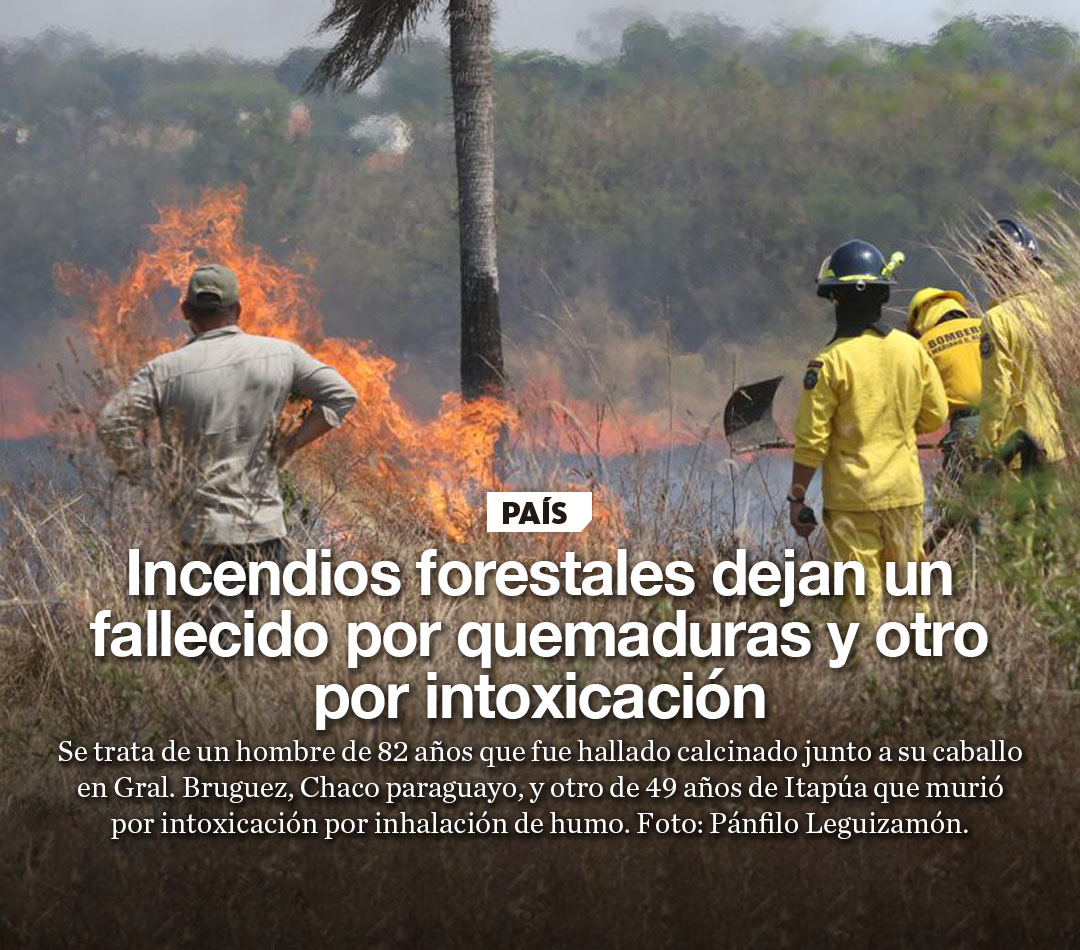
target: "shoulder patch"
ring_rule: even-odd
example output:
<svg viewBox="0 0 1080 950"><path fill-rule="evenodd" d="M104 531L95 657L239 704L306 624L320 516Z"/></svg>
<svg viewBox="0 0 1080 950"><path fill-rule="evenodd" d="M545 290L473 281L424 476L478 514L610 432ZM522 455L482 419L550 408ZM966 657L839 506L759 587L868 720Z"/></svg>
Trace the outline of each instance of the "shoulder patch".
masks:
<svg viewBox="0 0 1080 950"><path fill-rule="evenodd" d="M819 370L811 364L811 368L808 369L804 377L803 382L804 389L811 390L816 387L819 379Z"/></svg>
<svg viewBox="0 0 1080 950"><path fill-rule="evenodd" d="M979 348L982 359L989 359L992 355L994 351L994 342L990 333L985 331L981 334Z"/></svg>

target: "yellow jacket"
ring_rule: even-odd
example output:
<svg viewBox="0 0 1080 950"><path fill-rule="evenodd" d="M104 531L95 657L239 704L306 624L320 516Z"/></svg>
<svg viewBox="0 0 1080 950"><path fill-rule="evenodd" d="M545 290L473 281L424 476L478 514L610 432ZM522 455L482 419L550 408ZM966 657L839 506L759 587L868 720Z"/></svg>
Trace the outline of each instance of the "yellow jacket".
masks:
<svg viewBox="0 0 1080 950"><path fill-rule="evenodd" d="M981 401L982 385L981 380L982 366L979 345L982 329L982 320L968 316L955 298L941 297L919 308L910 324L912 331L930 355L941 376L948 402L950 415L958 409L978 407Z"/></svg>
<svg viewBox="0 0 1080 950"><path fill-rule="evenodd" d="M795 462L823 468L824 508L839 511L869 511L923 504L925 500L915 435L940 429L949 415L946 397L940 376L924 347L906 333L871 327L857 336L834 339L808 366L796 422Z"/></svg>
<svg viewBox="0 0 1080 950"><path fill-rule="evenodd" d="M1038 441L1045 451L1049 462L1060 461L1066 456L1059 423L1059 406L1055 390L1039 351L1034 332L1051 332L1051 325L1031 294L1018 294L996 303L985 315L981 344L983 396L978 437L979 452L984 455L993 455L1017 430L1022 429Z"/></svg>

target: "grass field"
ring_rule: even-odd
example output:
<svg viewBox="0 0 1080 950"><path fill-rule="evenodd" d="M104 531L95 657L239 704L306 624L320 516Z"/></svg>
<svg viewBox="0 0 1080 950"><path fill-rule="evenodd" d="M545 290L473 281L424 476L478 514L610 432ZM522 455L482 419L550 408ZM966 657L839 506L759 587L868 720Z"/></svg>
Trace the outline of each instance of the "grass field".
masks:
<svg viewBox="0 0 1080 950"><path fill-rule="evenodd" d="M770 700L765 720L602 722L429 722L413 706L399 722L344 720L320 735L313 728L313 696L317 683L410 682L418 694L431 668L445 681L473 682L479 671L444 644L430 661L376 659L349 673L339 637L328 657L312 662L103 661L93 657L89 622L101 608L123 617L174 604L152 599L134 605L125 592L126 550L176 557L151 491L116 484L90 440L65 440L79 484L14 483L5 488L0 608L0 946L92 946L123 933L122 944L173 946L488 946L676 945L955 947L1066 947L1080 942L1080 692L1075 471L1063 467L1054 508L1034 515L1011 478L986 481L970 495L980 517L980 533L953 532L936 552L953 564L958 592L931 604L935 618L981 622L992 646L982 659L887 660L864 648L844 670L830 670L822 653L805 660L726 660L725 681L762 683ZM931 745L1003 739L1025 750L1022 764L942 768L948 780L1002 779L1008 791L1002 799L951 801L943 808L971 829L964 836L817 838L787 836L375 837L341 839L173 837L109 839L108 815L146 812L145 804L78 800L77 781L189 773L184 767L60 765L58 742L260 744L406 741L414 746L570 743L578 738L678 745L704 742ZM673 491L670 473L654 457L626 482L609 519L581 538L533 541L480 534L454 545L436 538L414 509L387 498L345 497L328 480L303 485L293 547L322 544L327 523L348 529L338 555L412 563L427 546L464 561L546 558L571 546L584 558L610 559L618 545L642 559L691 558L700 577L738 541L708 494ZM664 598L422 598L409 585L398 598L286 602L300 616L340 632L348 621L440 620L451 630L466 619L525 621L664 619L679 605L698 619L831 619L829 603L797 603L789 612L756 600L721 601L702 586L687 604ZM499 682L552 683L570 666L590 682L670 683L702 661L597 659L590 661L501 660L491 673ZM1072 312L1080 244L1062 221L1047 222L1061 291L1047 358L1071 421L1079 332ZM697 765L590 767L598 778L748 781L785 774L781 767ZM367 779L490 780L493 772L480 764L405 766L374 763L355 773ZM857 770L875 781L927 781L934 765L819 766L814 775L838 781ZM633 818L641 802L543 800L535 810ZM499 780L555 780L579 770L549 765L512 765L496 770ZM206 779L252 779L251 766L214 766ZM309 769L262 766L257 778L296 780ZM873 801L821 807L822 814L868 813ZM926 802L889 805L888 814L926 814ZM339 802L303 805L313 816L343 810ZM271 802L243 807L247 814L278 813ZM761 809L744 802L711 802L709 808Z"/></svg>

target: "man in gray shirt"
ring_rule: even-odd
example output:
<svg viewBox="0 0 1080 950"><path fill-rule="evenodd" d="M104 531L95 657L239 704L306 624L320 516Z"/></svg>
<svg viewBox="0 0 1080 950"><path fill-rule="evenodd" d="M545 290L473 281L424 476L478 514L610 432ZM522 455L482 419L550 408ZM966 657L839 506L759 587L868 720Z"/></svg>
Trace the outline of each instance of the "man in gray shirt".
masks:
<svg viewBox="0 0 1080 950"><path fill-rule="evenodd" d="M179 523L181 541L204 560L252 560L278 556L286 530L277 467L299 449L338 426L357 401L356 392L335 369L318 361L295 343L246 334L237 325L241 310L236 274L220 264L206 264L193 272L181 309L194 335L184 346L156 358L140 369L128 387L110 400L100 414L98 431L107 451L123 474L137 475L145 471L144 433L156 419L161 428L161 454L154 472ZM286 437L278 436L283 407L290 393L311 400L312 408L300 426Z"/></svg>

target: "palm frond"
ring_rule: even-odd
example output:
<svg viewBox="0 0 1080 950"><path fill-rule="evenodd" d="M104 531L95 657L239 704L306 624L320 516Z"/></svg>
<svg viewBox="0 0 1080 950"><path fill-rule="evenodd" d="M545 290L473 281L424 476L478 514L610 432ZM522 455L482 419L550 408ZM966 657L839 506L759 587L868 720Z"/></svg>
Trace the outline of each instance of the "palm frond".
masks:
<svg viewBox="0 0 1080 950"><path fill-rule="evenodd" d="M403 44L427 15L439 5L439 0L334 0L332 11L320 22L319 33L343 31L335 44L320 62L305 84L304 91L322 91L328 86L353 91L372 76L397 44Z"/></svg>

